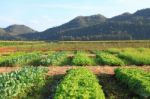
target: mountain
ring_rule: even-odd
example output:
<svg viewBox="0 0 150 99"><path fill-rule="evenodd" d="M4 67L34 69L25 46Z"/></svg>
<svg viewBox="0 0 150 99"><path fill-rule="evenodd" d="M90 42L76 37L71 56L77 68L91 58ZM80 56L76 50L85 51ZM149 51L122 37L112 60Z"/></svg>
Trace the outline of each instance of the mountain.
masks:
<svg viewBox="0 0 150 99"><path fill-rule="evenodd" d="M36 31L32 29L31 28L24 25L15 25L17 24L9 26L6 28L3 29L8 33L12 35L16 35L28 33L35 33Z"/></svg>
<svg viewBox="0 0 150 99"><path fill-rule="evenodd" d="M59 39L57 40L141 40L150 39L150 25L146 24L140 25L142 24L136 24L132 23L128 24L129 23L110 22L106 22L106 23L99 25L97 25L89 27L73 30L67 31L60 34L62 35L58 35L57 39L58 37Z"/></svg>
<svg viewBox="0 0 150 99"><path fill-rule="evenodd" d="M37 37L38 39L45 40L130 40L132 39L137 40L141 39L142 40L146 39L150 39L150 14L150 8L146 9L139 10L136 12L132 14L127 12L117 16L110 18L105 18L105 17L101 15L97 15L95 19L95 14L94 16L80 17L82 16L77 17L69 22L57 27L52 28L48 29L45 31L30 37Z"/></svg>
<svg viewBox="0 0 150 99"><path fill-rule="evenodd" d="M99 14L95 15L89 16L79 16L66 23L56 27L50 28L40 33L32 34L34 33L20 35L20 37L32 40L58 40L58 35L59 35L63 32L67 31L81 28L91 26L98 24L103 23L107 20L107 18Z"/></svg>
<svg viewBox="0 0 150 99"><path fill-rule="evenodd" d="M110 21L122 21L129 20L129 18L133 15L131 13L127 12L126 12L122 14L111 18L111 19L108 20Z"/></svg>
<svg viewBox="0 0 150 99"><path fill-rule="evenodd" d="M5 28L0 28L0 39L19 39L19 36L18 35L26 34L31 33L36 33L38 32L34 30L29 27L28 27L24 25L18 25L14 24L16 25L11 25Z"/></svg>
<svg viewBox="0 0 150 99"><path fill-rule="evenodd" d="M107 18L99 14L98 15L86 16L79 16L70 21L69 22L56 27L48 29L45 31L43 32L65 32L63 31L74 29L81 28L94 25L97 24L99 24L104 22L108 19Z"/></svg>
<svg viewBox="0 0 150 99"><path fill-rule="evenodd" d="M68 22L59 26L45 30L46 31L42 32L42 35L44 34L46 36L42 39L46 39L55 40L56 37L57 39L57 35L61 34L63 32L70 30L77 29L85 27L94 25L98 24L103 23L107 20L107 18L99 14L98 15L86 16L79 16ZM39 36L42 37L43 37L43 36Z"/></svg>
<svg viewBox="0 0 150 99"><path fill-rule="evenodd" d="M5 35L5 30L2 28L0 28L0 35Z"/></svg>
<svg viewBox="0 0 150 99"><path fill-rule="evenodd" d="M135 13L134 14L135 16L139 16L143 17L148 18L150 17L150 8L145 9L139 10Z"/></svg>
<svg viewBox="0 0 150 99"><path fill-rule="evenodd" d="M137 40L141 40L150 39L150 9L142 9L132 14L128 13L124 13L118 16L112 17L114 18L107 19L104 23L91 26L78 29L70 30L63 32L59 35L58 36L59 40L132 40L130 39Z"/></svg>
<svg viewBox="0 0 150 99"><path fill-rule="evenodd" d="M126 12L122 14L111 18L107 18L102 15L98 14L99 15L85 16L79 16L66 23L56 27L50 28L42 32L37 32L28 27L24 26L20 26L20 27L17 25L12 27L12 26L6 27L8 28L2 29L0 27L0 36L1 34L3 35L7 34L7 36L14 37L13 39L30 40L150 40L150 8L145 9L139 10L132 14L133 13Z"/></svg>

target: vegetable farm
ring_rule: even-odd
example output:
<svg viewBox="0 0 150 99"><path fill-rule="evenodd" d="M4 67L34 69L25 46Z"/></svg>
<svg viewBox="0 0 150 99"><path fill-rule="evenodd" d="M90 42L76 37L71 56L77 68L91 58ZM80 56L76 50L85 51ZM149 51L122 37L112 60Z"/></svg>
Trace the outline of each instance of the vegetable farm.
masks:
<svg viewBox="0 0 150 99"><path fill-rule="evenodd" d="M11 43L7 42L0 42L1 46L9 48L17 46L14 51L9 52L5 51L0 52L0 99L149 99L150 97L150 48L146 47L130 48L128 46L125 48L112 47L108 48L96 49L91 50L79 49L72 50L68 49L61 50L56 48L56 50L48 49L51 46L47 45L49 47L41 50L41 47L46 43L42 42L19 42L21 43L15 42ZM40 46L35 46L31 48L31 44L32 45L36 44ZM65 42L68 44L73 44L73 42ZM26 44L28 49L24 49Z"/></svg>
<svg viewBox="0 0 150 99"><path fill-rule="evenodd" d="M46 54L43 52L35 52L37 51L29 52L15 52L11 54L4 55L2 54L0 58L0 66L12 67L17 66L31 65L42 66L67 66L65 65L72 66L70 65L79 66L101 66L105 65L112 66L126 66L135 65L139 66L150 65L150 49L140 49L129 48L120 50L119 49L115 50L114 49L97 51L87 52L89 53L82 51L77 51L79 52L73 51L69 52L65 51L54 51L56 52L50 51L46 53L48 54ZM71 53L72 57L68 57Z"/></svg>

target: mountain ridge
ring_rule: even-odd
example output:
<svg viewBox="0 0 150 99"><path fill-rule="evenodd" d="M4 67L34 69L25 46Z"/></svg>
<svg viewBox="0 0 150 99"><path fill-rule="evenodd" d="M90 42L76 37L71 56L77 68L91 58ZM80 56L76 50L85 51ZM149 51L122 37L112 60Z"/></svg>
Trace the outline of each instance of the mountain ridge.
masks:
<svg viewBox="0 0 150 99"><path fill-rule="evenodd" d="M3 31L7 33L2 33L3 29L0 28L0 38L6 34L10 35L11 36L16 39L25 40L132 40L137 39L145 40L143 39L149 40L150 38L150 32L149 34L150 28L150 8L145 8L147 9L143 9L139 10L132 14L128 12L126 12L120 15L112 17L113 18L108 18L100 14L88 16L80 16L76 17L68 22L56 27L46 29L45 31L39 32L36 31L28 27L27 32L17 32L19 31L25 29L26 25L23 29L19 29L14 33L16 34L10 34L15 32L10 32L9 34L6 28ZM23 27L22 25L20 28Z"/></svg>

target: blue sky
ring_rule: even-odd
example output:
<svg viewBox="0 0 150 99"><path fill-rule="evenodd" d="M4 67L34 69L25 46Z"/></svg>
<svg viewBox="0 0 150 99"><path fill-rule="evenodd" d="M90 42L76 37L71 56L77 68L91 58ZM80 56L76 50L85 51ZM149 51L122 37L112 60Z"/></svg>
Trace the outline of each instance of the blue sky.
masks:
<svg viewBox="0 0 150 99"><path fill-rule="evenodd" d="M96 14L101 14L109 18L120 14L124 12L128 12L132 13L136 11L137 10L145 8L150 8L150 0L1 0L0 3L0 27L4 28L5 27L12 24L23 24L28 26L36 30L41 31L45 30L45 29L59 25L64 23L72 19L77 16L86 16Z"/></svg>

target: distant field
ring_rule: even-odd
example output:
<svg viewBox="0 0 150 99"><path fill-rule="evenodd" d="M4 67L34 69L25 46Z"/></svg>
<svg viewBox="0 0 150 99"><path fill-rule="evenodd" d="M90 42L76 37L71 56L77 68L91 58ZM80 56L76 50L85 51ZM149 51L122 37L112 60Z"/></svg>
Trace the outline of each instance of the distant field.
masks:
<svg viewBox="0 0 150 99"><path fill-rule="evenodd" d="M64 50L101 50L111 48L130 48L128 47L137 48L150 48L150 40L139 40L134 41L60 41L56 42L36 41L0 41L0 47L13 47L17 49L17 51L22 50L20 51L25 50L30 50L28 51L35 50L41 50L45 51L50 50L57 50L55 51Z"/></svg>

